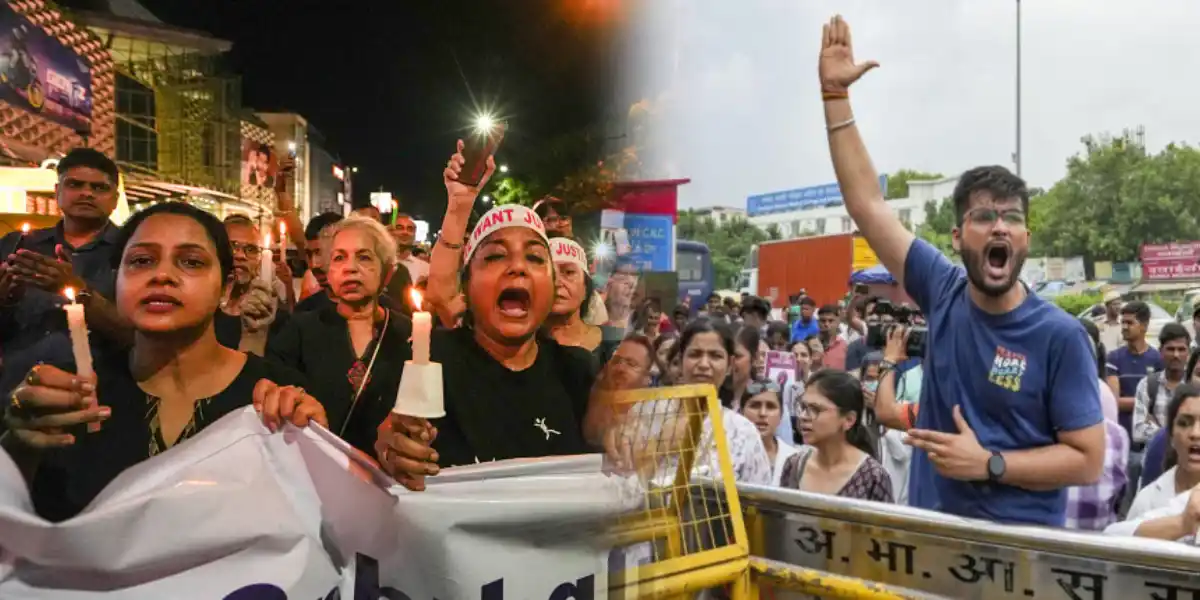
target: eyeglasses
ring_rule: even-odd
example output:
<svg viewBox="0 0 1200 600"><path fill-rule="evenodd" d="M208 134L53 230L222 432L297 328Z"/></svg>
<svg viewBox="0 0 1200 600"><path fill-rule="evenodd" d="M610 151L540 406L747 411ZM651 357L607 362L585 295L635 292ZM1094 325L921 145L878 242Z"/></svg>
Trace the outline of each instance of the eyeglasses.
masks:
<svg viewBox="0 0 1200 600"><path fill-rule="evenodd" d="M253 244L248 244L234 241L230 241L233 255L240 251L244 252L247 257L252 258L259 256L263 248Z"/></svg>
<svg viewBox="0 0 1200 600"><path fill-rule="evenodd" d="M997 223L998 220L1003 220L1006 225L1013 227L1026 227L1026 215L1021 209L1013 209L999 210L989 207L981 207L968 211L966 217L973 224L983 226L991 226Z"/></svg>
<svg viewBox="0 0 1200 600"><path fill-rule="evenodd" d="M795 404L796 414L800 416L806 415L814 419L819 418L822 413L828 410L828 407L820 406L812 403L808 403L801 400Z"/></svg>
<svg viewBox="0 0 1200 600"><path fill-rule="evenodd" d="M746 392L751 396L766 392L780 393L781 389L779 385L772 381L767 381L763 382L752 382L747 385Z"/></svg>

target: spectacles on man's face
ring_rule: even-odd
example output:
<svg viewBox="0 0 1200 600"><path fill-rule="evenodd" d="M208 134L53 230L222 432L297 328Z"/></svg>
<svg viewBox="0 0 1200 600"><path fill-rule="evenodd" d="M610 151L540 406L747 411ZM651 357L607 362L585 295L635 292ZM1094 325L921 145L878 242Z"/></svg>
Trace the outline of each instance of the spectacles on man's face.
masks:
<svg viewBox="0 0 1200 600"><path fill-rule="evenodd" d="M1003 220L1005 224L1011 227L1020 227L1022 228L1026 226L1026 216L1023 210L1019 209L1008 209L1000 210L990 207L980 207L968 211L965 217L971 224L979 226L990 226L994 225L999 221Z"/></svg>
<svg viewBox="0 0 1200 600"><path fill-rule="evenodd" d="M235 241L230 241L231 245L232 253L236 255L240 251L244 253L249 258L254 258L260 255L262 250L260 246L253 244L243 243Z"/></svg>

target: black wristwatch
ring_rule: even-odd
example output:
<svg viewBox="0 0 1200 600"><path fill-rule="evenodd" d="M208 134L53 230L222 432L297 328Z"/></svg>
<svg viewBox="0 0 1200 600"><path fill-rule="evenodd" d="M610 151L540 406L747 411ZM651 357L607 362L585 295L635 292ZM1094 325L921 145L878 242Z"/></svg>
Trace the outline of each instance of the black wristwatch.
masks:
<svg viewBox="0 0 1200 600"><path fill-rule="evenodd" d="M989 482L998 482L1002 479L1006 472L1006 462L1002 454L997 451L993 451L987 463L987 474Z"/></svg>

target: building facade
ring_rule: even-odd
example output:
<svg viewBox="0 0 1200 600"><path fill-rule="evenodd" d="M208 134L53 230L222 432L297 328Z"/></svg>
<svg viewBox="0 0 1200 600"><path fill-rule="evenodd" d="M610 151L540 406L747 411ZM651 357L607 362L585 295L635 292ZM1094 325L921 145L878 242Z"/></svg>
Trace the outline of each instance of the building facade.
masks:
<svg viewBox="0 0 1200 600"><path fill-rule="evenodd" d="M737 218L746 218L747 214L745 209L735 207L719 206L712 206L692 210L693 214L699 217L711 217L716 224L723 224Z"/></svg>
<svg viewBox="0 0 1200 600"><path fill-rule="evenodd" d="M310 213L314 215L329 212L345 215L350 205L350 196L348 192L348 184L350 177L350 171L327 147L324 136L315 128L310 125L308 133L310 165L309 187L310 193Z"/></svg>
<svg viewBox="0 0 1200 600"><path fill-rule="evenodd" d="M294 154L295 172L294 202L298 210L301 222L307 222L311 215L310 181L312 176L311 167L311 148L308 134L310 127L308 122L303 116L293 113L269 112L257 112L257 117L264 122L274 138L274 150L281 159Z"/></svg>
<svg viewBox="0 0 1200 600"><path fill-rule="evenodd" d="M774 226L779 228L783 239L850 232L857 230L845 207L836 184L831 184L834 188L828 192L829 186L824 186L751 197L748 201L748 212L750 222L764 229ZM916 228L925 221L925 205L931 201L939 202L943 199L951 196L958 180L957 176L937 180L909 182L909 194L907 198L888 200L887 204L910 229ZM816 192L807 194L814 202L793 201L789 199L773 200L777 195L805 196L810 189ZM886 178L882 177L883 184L882 189L886 189ZM799 206L790 209L789 203Z"/></svg>

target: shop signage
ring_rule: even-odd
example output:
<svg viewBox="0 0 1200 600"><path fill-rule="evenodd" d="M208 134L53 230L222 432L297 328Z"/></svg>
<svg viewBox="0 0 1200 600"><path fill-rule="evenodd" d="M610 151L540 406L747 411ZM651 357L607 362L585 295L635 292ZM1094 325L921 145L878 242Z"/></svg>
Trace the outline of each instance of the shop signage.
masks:
<svg viewBox="0 0 1200 600"><path fill-rule="evenodd" d="M1141 247L1141 259L1143 263L1143 281L1165 281L1193 279L1200 278L1200 242L1185 242L1183 243L1157 244L1146 244Z"/></svg>
<svg viewBox="0 0 1200 600"><path fill-rule="evenodd" d="M81 132L90 131L92 110L92 83L89 64L73 51L13 9L6 1L0 4L0 100Z"/></svg>
<svg viewBox="0 0 1200 600"><path fill-rule="evenodd" d="M836 182L823 185L750 196L747 200L747 215L752 217L776 213L805 210L828 206L834 206L843 204L843 199L840 187ZM879 175L880 189L886 191L887 187L887 175Z"/></svg>
<svg viewBox="0 0 1200 600"><path fill-rule="evenodd" d="M667 272L672 270L671 261L675 248L673 219L669 216L635 214L625 213L624 223L630 249L630 257L638 267L646 271L659 272Z"/></svg>

